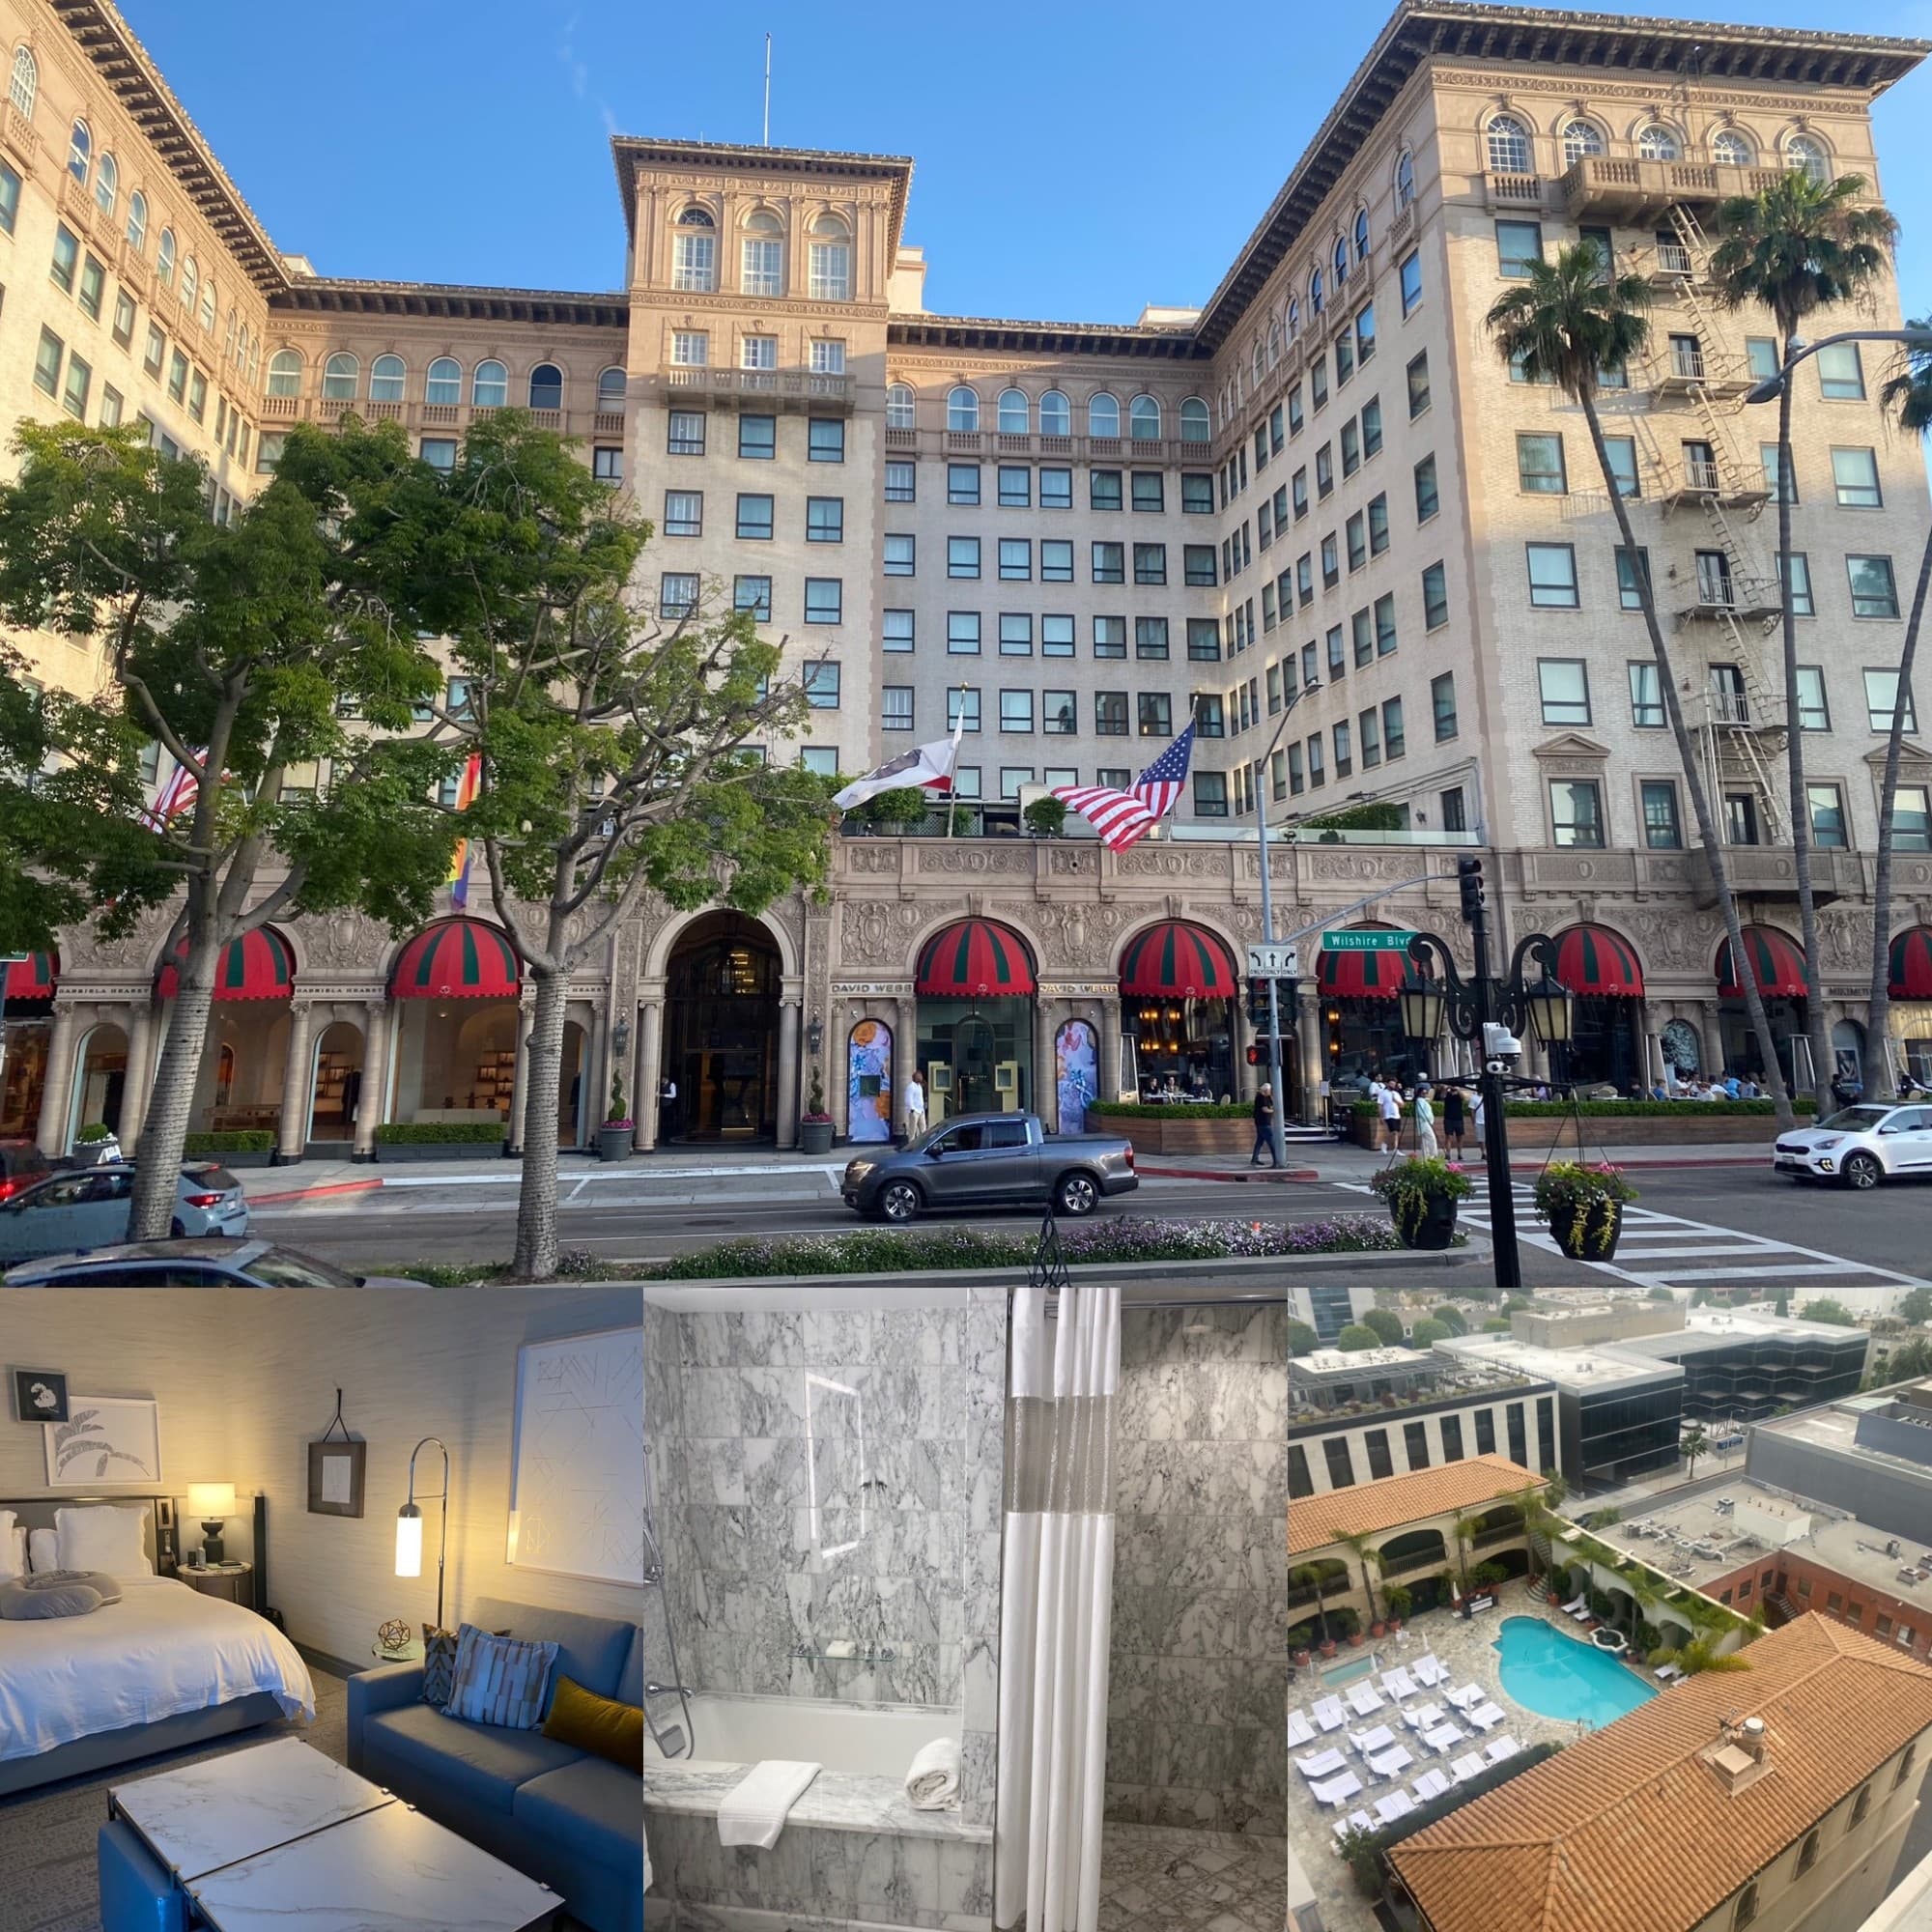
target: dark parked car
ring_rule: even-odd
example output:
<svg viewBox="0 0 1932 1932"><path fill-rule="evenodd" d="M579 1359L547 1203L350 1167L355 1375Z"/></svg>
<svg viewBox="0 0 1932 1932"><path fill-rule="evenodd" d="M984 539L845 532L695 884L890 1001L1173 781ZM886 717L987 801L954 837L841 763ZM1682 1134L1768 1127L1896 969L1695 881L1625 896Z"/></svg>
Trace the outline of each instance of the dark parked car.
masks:
<svg viewBox="0 0 1932 1932"><path fill-rule="evenodd" d="M18 1139L0 1140L0 1203L45 1178L51 1171L51 1164L34 1142Z"/></svg>
<svg viewBox="0 0 1932 1932"><path fill-rule="evenodd" d="M1138 1184L1131 1143L1121 1137L1097 1135L1048 1135L1039 1118L1030 1113L967 1114L942 1122L905 1148L858 1156L848 1164L840 1190L847 1205L860 1212L902 1224L926 1209L1034 1204L1051 1200L1057 1211L1073 1217L1091 1213L1102 1197L1132 1191Z"/></svg>
<svg viewBox="0 0 1932 1932"><path fill-rule="evenodd" d="M14 1267L0 1278L9 1287L99 1287L419 1288L427 1285L407 1278L354 1275L299 1251L269 1242L206 1237L116 1245L88 1254L52 1257Z"/></svg>

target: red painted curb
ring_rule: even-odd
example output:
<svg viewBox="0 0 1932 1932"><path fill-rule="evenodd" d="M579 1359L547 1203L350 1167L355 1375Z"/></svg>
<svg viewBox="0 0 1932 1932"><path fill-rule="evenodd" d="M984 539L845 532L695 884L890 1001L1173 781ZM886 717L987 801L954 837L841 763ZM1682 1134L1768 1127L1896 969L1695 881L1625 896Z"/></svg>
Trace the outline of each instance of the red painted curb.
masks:
<svg viewBox="0 0 1932 1932"><path fill-rule="evenodd" d="M246 1198L250 1207L379 1189L385 1184L381 1177L363 1180L355 1180L263 1194L250 1194Z"/></svg>
<svg viewBox="0 0 1932 1932"><path fill-rule="evenodd" d="M1250 1172L1200 1171L1137 1163L1135 1171L1142 1176L1230 1182L1273 1181L1316 1181L1321 1178L1316 1170L1294 1169L1260 1169Z"/></svg>

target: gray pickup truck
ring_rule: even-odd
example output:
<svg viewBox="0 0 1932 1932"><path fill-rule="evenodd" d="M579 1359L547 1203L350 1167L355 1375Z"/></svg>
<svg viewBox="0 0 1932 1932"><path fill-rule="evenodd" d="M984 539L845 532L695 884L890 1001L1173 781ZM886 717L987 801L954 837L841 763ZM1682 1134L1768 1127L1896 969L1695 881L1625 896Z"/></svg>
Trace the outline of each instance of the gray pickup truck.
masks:
<svg viewBox="0 0 1932 1932"><path fill-rule="evenodd" d="M1021 1113L966 1114L944 1122L901 1150L884 1149L850 1161L840 1188L846 1204L860 1213L904 1224L925 1210L1052 1202L1058 1212L1074 1217L1091 1213L1102 1197L1131 1192L1138 1186L1132 1144L1123 1138L1098 1135L1049 1135L1037 1116Z"/></svg>

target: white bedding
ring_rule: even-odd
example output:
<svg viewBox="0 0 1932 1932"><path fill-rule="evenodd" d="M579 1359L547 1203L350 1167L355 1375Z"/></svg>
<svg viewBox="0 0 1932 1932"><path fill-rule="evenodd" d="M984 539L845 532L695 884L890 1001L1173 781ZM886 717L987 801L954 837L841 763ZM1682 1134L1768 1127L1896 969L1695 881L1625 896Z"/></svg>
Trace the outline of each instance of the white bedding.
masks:
<svg viewBox="0 0 1932 1932"><path fill-rule="evenodd" d="M257 1692L272 1693L286 1716L314 1719L314 1690L308 1669L291 1642L270 1624L242 1606L202 1594L167 1577L122 1578L123 1600L81 1617L27 1622L0 1621L0 1762L31 1757L85 1737L226 1704Z"/></svg>

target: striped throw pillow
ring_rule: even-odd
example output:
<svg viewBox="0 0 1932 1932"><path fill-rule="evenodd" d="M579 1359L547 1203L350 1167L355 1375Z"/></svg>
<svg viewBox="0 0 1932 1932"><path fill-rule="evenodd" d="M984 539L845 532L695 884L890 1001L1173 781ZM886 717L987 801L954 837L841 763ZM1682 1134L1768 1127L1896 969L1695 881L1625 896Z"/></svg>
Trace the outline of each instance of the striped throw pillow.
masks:
<svg viewBox="0 0 1932 1932"><path fill-rule="evenodd" d="M514 1729L536 1729L542 1721L550 1680L558 1648L556 1643L493 1635L465 1623L460 1629L449 1700L443 1707L444 1715L479 1723Z"/></svg>

